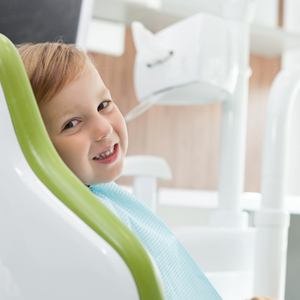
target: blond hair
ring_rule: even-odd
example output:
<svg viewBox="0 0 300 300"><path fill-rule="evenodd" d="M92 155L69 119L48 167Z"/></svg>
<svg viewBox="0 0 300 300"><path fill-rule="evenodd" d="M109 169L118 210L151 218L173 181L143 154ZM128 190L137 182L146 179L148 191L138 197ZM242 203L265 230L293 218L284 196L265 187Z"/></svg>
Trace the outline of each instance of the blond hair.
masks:
<svg viewBox="0 0 300 300"><path fill-rule="evenodd" d="M38 103L49 101L53 97L62 90L62 88L76 78L81 72L89 59L89 57L84 53L71 44L57 43L47 43L27 44L18 45L18 50L21 56L35 96Z"/></svg>

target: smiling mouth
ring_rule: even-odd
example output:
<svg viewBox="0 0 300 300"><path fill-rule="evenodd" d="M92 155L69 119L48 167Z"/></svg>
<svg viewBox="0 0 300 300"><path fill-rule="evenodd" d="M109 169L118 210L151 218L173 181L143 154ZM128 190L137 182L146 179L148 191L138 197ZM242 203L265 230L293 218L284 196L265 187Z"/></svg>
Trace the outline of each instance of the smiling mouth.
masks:
<svg viewBox="0 0 300 300"><path fill-rule="evenodd" d="M105 163L109 163L114 161L117 157L118 151L118 144L114 144L112 147L100 153L94 157L93 156L93 160Z"/></svg>

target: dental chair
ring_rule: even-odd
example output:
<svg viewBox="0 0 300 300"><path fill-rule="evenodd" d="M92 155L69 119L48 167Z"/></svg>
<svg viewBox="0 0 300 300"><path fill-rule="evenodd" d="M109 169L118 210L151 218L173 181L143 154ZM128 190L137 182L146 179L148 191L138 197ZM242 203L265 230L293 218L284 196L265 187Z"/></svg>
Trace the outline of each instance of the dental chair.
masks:
<svg viewBox="0 0 300 300"><path fill-rule="evenodd" d="M0 130L1 144L0 151L0 300L67 300L91 299L132 300L136 299L151 300L164 300L159 277L156 269L146 251L132 233L69 171L58 156L47 135L24 68L20 58L13 44L4 36L0 34Z"/></svg>

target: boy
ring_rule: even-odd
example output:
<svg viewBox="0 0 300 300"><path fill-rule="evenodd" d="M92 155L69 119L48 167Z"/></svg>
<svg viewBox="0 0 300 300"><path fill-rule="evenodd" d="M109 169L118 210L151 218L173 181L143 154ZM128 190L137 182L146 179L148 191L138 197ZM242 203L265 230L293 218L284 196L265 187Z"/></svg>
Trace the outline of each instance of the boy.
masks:
<svg viewBox="0 0 300 300"><path fill-rule="evenodd" d="M121 172L127 149L127 132L124 120L116 105L112 101L111 96L95 68L86 55L75 48L61 44L54 44L23 45L19 49L26 69L50 138L59 154L66 164L84 184L90 185L102 182L109 182L115 180Z"/></svg>
<svg viewBox="0 0 300 300"><path fill-rule="evenodd" d="M62 159L75 175L113 211L138 237L150 254L161 274L166 300L217 300L221 299L194 262L172 234L161 221L131 196L122 191L112 183L121 173L128 144L126 124L103 81L87 55L73 46L60 43L45 43L41 44L29 44L21 45L19 49L49 136Z"/></svg>

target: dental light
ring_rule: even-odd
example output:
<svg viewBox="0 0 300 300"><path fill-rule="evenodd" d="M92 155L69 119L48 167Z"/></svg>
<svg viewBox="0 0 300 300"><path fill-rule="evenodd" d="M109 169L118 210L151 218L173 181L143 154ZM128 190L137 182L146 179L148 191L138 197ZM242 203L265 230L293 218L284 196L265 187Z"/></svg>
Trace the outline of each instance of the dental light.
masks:
<svg viewBox="0 0 300 300"><path fill-rule="evenodd" d="M134 108L126 117L127 122L134 119L156 103L167 105L185 105L209 103L208 102L230 100L237 82L238 70L238 61L235 24L218 17L201 13L179 22L155 34L151 33L140 23L134 22L132 27L135 45L137 49L134 78L137 97L141 103Z"/></svg>

